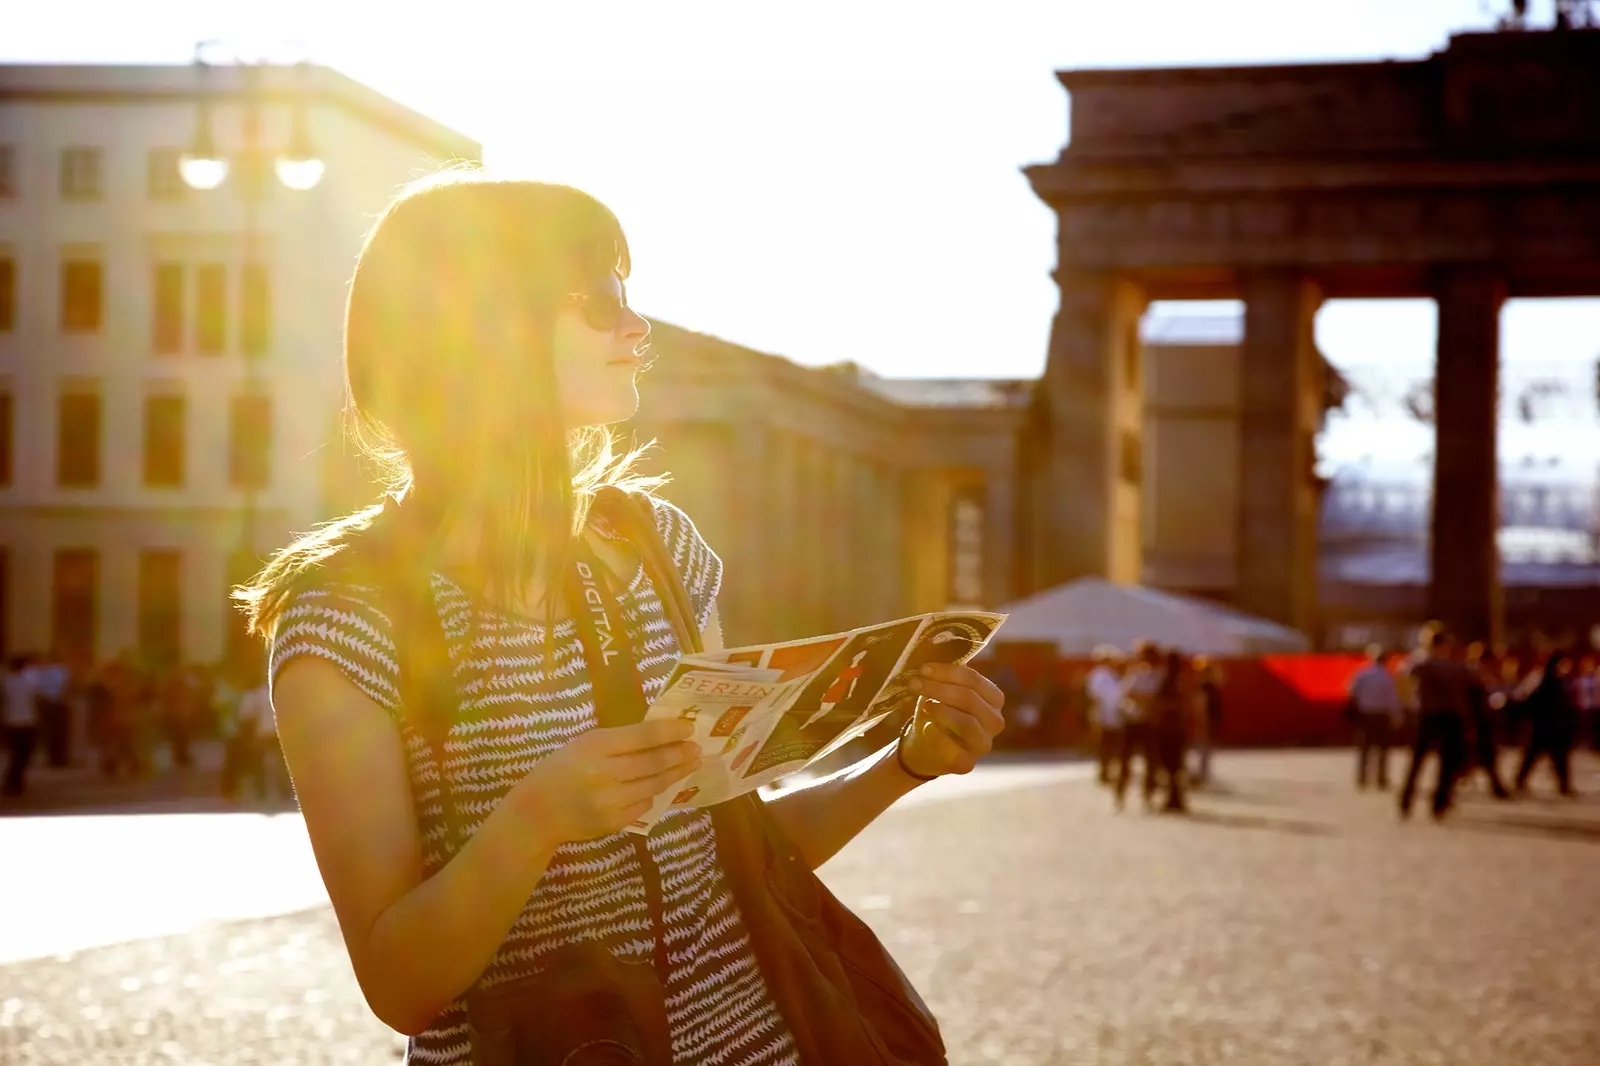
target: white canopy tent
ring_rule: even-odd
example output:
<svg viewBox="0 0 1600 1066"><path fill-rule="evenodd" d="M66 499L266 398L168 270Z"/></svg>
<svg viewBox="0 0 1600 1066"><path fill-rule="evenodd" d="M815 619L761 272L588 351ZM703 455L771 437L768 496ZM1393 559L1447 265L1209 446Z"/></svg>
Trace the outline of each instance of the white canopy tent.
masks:
<svg viewBox="0 0 1600 1066"><path fill-rule="evenodd" d="M1010 617L996 635L996 642L1054 643L1061 655L1086 655L1099 645L1111 645L1125 652L1141 639L1194 654L1221 656L1309 651L1310 641L1299 631L1207 602L1140 586L1122 585L1095 578L1087 578L1046 590L1002 608Z"/></svg>

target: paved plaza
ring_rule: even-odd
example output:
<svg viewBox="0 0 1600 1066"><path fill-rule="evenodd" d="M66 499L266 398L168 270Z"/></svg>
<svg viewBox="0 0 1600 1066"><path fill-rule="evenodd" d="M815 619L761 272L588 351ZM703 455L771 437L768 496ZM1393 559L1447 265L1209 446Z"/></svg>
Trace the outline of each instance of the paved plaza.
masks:
<svg viewBox="0 0 1600 1066"><path fill-rule="evenodd" d="M1600 1061L1600 760L1581 758L1578 800L1557 800L1541 776L1531 800L1496 805L1475 785L1446 825L1433 825L1422 806L1408 824L1396 819L1392 793L1355 793L1343 753L1224 753L1218 789L1197 796L1191 817L1117 813L1081 765L1001 766L887 815L822 871L826 880L879 931L940 1017L954 1063L1217 1064L1592 1064ZM323 905L277 917L201 921L181 933L12 962L0 968L0 1063L379 1063L398 1059L402 1041L370 1016L355 985L331 913ZM258 907L289 904L308 890L293 819L219 814L233 830L193 828L197 843L234 878L258 884ZM225 876L203 881L176 855L151 856L141 869L127 845L117 858L145 901L153 864L178 863L170 894L182 902L228 891ZM74 907L128 908L126 881L85 857L73 869L100 884L59 894ZM109 831L61 818L58 833L104 831L181 846L180 820L145 814ZM48 917L49 896L1 896L8 930ZM10 869L25 861L19 827L53 820L15 819L0 825ZM206 912L219 920L238 912L220 904Z"/></svg>

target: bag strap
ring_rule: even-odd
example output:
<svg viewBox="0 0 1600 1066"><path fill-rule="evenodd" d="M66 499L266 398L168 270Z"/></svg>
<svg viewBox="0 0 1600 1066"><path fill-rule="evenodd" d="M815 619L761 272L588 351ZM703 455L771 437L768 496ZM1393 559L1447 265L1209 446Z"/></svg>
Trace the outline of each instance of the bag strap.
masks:
<svg viewBox="0 0 1600 1066"><path fill-rule="evenodd" d="M615 486L604 486L596 492L592 511L606 521L617 535L626 541L639 553L647 576L659 599L682 654L698 654L704 650L689 594L656 522L654 506L646 494L627 491Z"/></svg>

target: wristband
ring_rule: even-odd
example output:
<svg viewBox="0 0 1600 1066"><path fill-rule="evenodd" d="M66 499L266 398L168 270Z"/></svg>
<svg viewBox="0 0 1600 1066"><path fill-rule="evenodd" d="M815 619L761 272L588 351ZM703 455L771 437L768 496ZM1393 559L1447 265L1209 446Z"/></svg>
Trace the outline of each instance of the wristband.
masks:
<svg viewBox="0 0 1600 1066"><path fill-rule="evenodd" d="M903 748L907 735L914 726L916 720L912 718L901 731L895 750L895 758L901 772L920 783L924 783L935 780L941 775L923 775L912 770L904 759Z"/></svg>

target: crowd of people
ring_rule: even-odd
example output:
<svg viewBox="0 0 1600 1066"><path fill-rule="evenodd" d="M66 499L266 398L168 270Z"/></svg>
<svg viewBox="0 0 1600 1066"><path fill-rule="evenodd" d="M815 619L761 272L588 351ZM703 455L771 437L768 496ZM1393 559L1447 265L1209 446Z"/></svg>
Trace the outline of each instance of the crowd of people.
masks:
<svg viewBox="0 0 1600 1066"><path fill-rule="evenodd" d="M1462 647L1442 627L1424 626L1417 650L1396 662L1379 647L1369 648L1367 665L1355 675L1350 685L1348 713L1356 739L1356 786L1389 788L1388 759L1392 748L1410 745L1411 757L1398 799L1400 817L1409 817L1423 765L1434 757L1439 765L1430 807L1434 818L1443 818L1453 805L1456 786L1481 771L1494 798L1507 801L1525 793L1531 776L1543 761L1549 763L1561 795L1574 795L1570 762L1587 726L1600 743L1595 665L1558 650L1535 656L1492 654L1479 642ZM1509 784L1500 773L1501 748L1521 743L1522 754Z"/></svg>
<svg viewBox="0 0 1600 1066"><path fill-rule="evenodd" d="M60 655L16 654L7 661L0 691L0 721L4 727L6 762L0 796L17 797L26 793L30 769L41 763L53 768L89 768L106 780L143 780L162 773L187 773L196 769L195 745L202 741L222 741L224 754L219 788L226 797L240 797L251 791L263 797L287 795L266 686L258 668L229 670L202 665L154 666L142 663L134 653L125 653L95 669L74 668Z"/></svg>
<svg viewBox="0 0 1600 1066"><path fill-rule="evenodd" d="M1123 810L1137 760L1143 760L1142 790L1146 808L1155 807L1158 792L1165 788L1164 812L1186 812L1189 784L1204 786L1211 776L1213 745L1222 721L1222 675L1217 666L1204 658L1191 658L1179 650L1139 644L1125 660L1115 648L1096 648L1093 666L1085 680L1090 732L1097 756L1099 782L1112 790L1116 809Z"/></svg>

